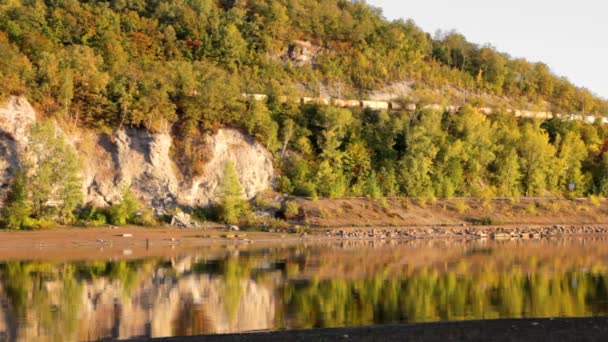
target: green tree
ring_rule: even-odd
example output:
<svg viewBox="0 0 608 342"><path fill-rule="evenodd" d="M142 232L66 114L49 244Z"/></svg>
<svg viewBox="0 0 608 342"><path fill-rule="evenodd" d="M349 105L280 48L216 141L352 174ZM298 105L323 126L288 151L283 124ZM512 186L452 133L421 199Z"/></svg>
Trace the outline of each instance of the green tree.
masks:
<svg viewBox="0 0 608 342"><path fill-rule="evenodd" d="M561 141L557 154L557 158L555 171L557 175L558 186L561 191L569 193L570 196L577 197L582 196L586 186L582 171L582 162L587 158L587 148L577 133L573 131L569 131ZM569 184L574 184L576 189L572 190L569 189Z"/></svg>
<svg viewBox="0 0 608 342"><path fill-rule="evenodd" d="M81 185L79 161L73 147L66 143L52 122L48 120L37 124L32 127L30 135L29 152L25 162L28 186L32 204L32 215L37 218L52 218L56 215L57 219L63 223L70 223L74 220L73 212L81 203L83 197ZM56 214L54 208L59 209Z"/></svg>
<svg viewBox="0 0 608 342"><path fill-rule="evenodd" d="M519 152L522 170L522 176L525 196L531 196L542 195L545 190L553 190L548 188L548 179L553 171L551 168L555 155L555 150L554 146L550 144L548 134L539 127L531 124L526 124L523 128L519 148Z"/></svg>
<svg viewBox="0 0 608 342"><path fill-rule="evenodd" d="M31 209L28 203L27 180L25 173L21 170L14 177L10 192L8 194L4 209L2 211L2 224L5 228L12 229L22 229L27 227L27 223L31 210Z"/></svg>
<svg viewBox="0 0 608 342"><path fill-rule="evenodd" d="M415 197L429 194L433 192L431 174L433 170L434 160L438 152L437 146L435 146L423 127L418 126L413 128L406 138L408 148L406 154L399 164L400 168L399 181L406 195Z"/></svg>
<svg viewBox="0 0 608 342"><path fill-rule="evenodd" d="M244 198L243 189L238 179L234 164L230 161L228 161L225 167L224 176L220 184L218 193L220 214L219 217L221 221L232 224L235 224L239 222L248 209L248 203Z"/></svg>
<svg viewBox="0 0 608 342"><path fill-rule="evenodd" d="M521 191L520 187L521 183L522 175L520 170L519 157L515 148L510 148L500 154L495 163L496 172L494 176L498 194L502 196L510 196L515 197L520 195Z"/></svg>

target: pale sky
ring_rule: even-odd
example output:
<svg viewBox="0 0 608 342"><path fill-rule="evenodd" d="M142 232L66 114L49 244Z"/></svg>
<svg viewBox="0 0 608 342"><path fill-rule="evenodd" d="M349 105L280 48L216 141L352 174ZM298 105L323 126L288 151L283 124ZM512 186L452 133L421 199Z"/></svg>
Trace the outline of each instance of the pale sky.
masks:
<svg viewBox="0 0 608 342"><path fill-rule="evenodd" d="M417 25L434 36L437 30L447 31L455 30L464 35L468 41L481 45L489 43L500 51L507 53L513 57L522 57L534 62L540 61L548 65L554 73L567 78L576 85L588 88L595 94L608 100L608 1L602 0L459 0L418 0L414 1L384 0L366 0L369 5L382 8L385 17L391 20L401 18L414 20Z"/></svg>

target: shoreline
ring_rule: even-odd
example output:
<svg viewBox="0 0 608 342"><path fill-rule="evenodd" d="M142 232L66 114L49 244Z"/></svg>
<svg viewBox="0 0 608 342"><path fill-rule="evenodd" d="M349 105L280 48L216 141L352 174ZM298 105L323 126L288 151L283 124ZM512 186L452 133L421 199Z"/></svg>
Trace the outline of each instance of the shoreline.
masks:
<svg viewBox="0 0 608 342"><path fill-rule="evenodd" d="M343 341L383 341L387 340L402 341L435 341L439 342L452 341L605 341L608 337L608 317L589 317L585 318L538 318L485 320L469 321L457 321L369 326L286 331L245 333L241 334L211 335L159 338L135 338L130 341L186 342L201 341L218 341L222 342L237 341Z"/></svg>
<svg viewBox="0 0 608 342"><path fill-rule="evenodd" d="M252 248L285 244L357 242L374 241L390 243L395 242L447 240L468 242L501 241L539 241L556 238L595 237L608 237L608 224L564 225L520 225L497 226L447 226L381 227L303 228L295 226L291 228L272 232L250 231L228 231L224 229L180 229L172 227L98 227L94 228L68 227L34 231L0 231L0 260L35 259L62 259L137 258L179 254L188 251L203 248L217 249L236 248Z"/></svg>

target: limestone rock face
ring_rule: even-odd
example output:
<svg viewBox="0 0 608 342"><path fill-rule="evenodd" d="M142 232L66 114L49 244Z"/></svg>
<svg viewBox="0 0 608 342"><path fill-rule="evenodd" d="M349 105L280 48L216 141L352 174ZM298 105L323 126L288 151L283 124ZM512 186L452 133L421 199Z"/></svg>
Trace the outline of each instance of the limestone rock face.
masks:
<svg viewBox="0 0 608 342"><path fill-rule="evenodd" d="M271 188L274 175L271 155L265 148L251 137L233 129L221 129L213 136L208 139L206 143L210 148L204 168L204 175L194 178L189 188L184 188L179 201L190 205L203 206L216 199L217 191L223 177L227 162L232 160L245 195L248 199L252 198L259 192Z"/></svg>
<svg viewBox="0 0 608 342"><path fill-rule="evenodd" d="M28 132L30 127L36 120L35 112L29 103L25 98L12 96L8 100L4 106L0 106L0 205L2 205L10 185L11 180L21 163L20 157L23 153L26 147L28 140Z"/></svg>
<svg viewBox="0 0 608 342"><path fill-rule="evenodd" d="M108 205L120 200L123 190L129 186L136 196L145 203L155 208L174 207L178 205L193 206L205 206L215 199L227 162L233 162L246 197L252 199L258 192L271 188L274 175L271 154L251 137L234 129L222 129L206 140L204 150L208 155L202 157L207 161L203 166L204 174L196 177L185 177L175 164L171 156L173 140L169 133L153 133L143 128L125 128L111 134L102 134L84 129L77 129L61 132L78 153L81 163L82 186L86 202L100 207ZM36 114L25 98L11 97L6 105L0 107L0 205L5 197L28 143L29 128L36 122Z"/></svg>
<svg viewBox="0 0 608 342"><path fill-rule="evenodd" d="M245 194L248 199L254 197L258 192L271 188L274 175L271 154L251 138L234 129L222 129L216 134L207 139L206 143L209 156L205 156L204 175L188 179L183 176L171 157L172 136L165 133L152 133L143 129L128 128L117 132L111 137L106 136L88 137L98 141L93 145L84 143L77 144L77 148L83 159L83 171L84 185L87 201L99 206L106 205L120 199L122 190L128 186L140 199L156 208L172 207L176 205L197 206L205 206L215 199L228 160L233 162Z"/></svg>

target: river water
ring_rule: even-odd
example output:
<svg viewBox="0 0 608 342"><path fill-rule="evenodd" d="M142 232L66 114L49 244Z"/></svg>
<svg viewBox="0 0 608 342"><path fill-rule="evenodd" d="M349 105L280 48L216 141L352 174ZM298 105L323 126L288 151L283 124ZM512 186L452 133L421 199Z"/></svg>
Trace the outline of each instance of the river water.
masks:
<svg viewBox="0 0 608 342"><path fill-rule="evenodd" d="M608 314L608 239L595 237L533 241L465 241L443 240L393 241L359 241L289 244L209 246L181 251L177 249L158 257L139 258L132 253L127 259L99 260L44 260L44 256L25 260L0 261L0 340L48 341L92 341L109 338L156 337L231 333L252 331L357 326L404 322L419 322L506 318L603 316Z"/></svg>

